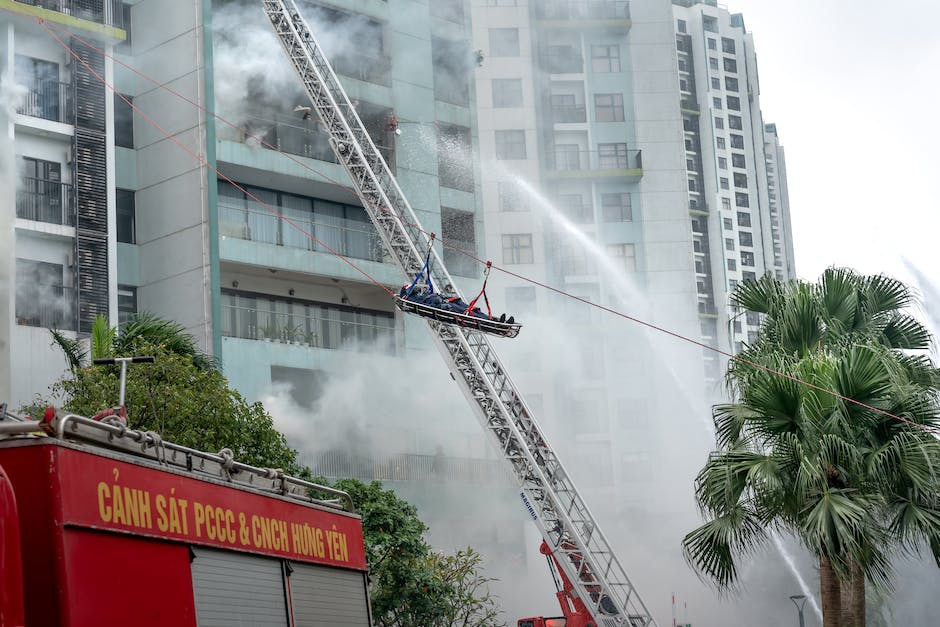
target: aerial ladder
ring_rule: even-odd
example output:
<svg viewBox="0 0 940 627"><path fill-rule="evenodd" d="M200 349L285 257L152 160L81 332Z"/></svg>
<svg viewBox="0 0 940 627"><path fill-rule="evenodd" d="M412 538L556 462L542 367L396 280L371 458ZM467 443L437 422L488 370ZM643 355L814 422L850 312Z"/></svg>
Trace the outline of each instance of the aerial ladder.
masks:
<svg viewBox="0 0 940 627"><path fill-rule="evenodd" d="M578 491L541 430L483 332L426 318L443 358L491 440L510 465L518 483L523 503L544 539L541 551L559 570L558 595L568 627L645 627L656 624ZM314 35L293 0L262 0L263 8L330 138L331 146L347 172L369 216L392 259L407 277L417 276L424 264L424 254L418 250L431 243L381 154L373 142ZM449 292L457 289L436 251L430 246L435 261L432 279ZM518 621L534 627L542 618Z"/></svg>

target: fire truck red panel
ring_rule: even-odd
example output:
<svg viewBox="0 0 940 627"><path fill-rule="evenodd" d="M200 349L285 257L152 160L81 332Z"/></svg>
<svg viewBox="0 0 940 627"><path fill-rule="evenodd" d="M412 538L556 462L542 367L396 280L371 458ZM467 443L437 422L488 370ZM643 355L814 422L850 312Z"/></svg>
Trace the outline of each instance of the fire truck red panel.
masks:
<svg viewBox="0 0 940 627"><path fill-rule="evenodd" d="M355 518L178 475L146 468L65 448L58 448L58 473L60 480L63 524L105 529L263 554L303 561L364 570L366 566L360 521Z"/></svg>
<svg viewBox="0 0 940 627"><path fill-rule="evenodd" d="M69 627L164 627L171 625L182 627L195 627L196 623L188 547L184 544L158 541L121 534L108 533L73 528L65 530L65 557L70 566L66 605L69 609Z"/></svg>

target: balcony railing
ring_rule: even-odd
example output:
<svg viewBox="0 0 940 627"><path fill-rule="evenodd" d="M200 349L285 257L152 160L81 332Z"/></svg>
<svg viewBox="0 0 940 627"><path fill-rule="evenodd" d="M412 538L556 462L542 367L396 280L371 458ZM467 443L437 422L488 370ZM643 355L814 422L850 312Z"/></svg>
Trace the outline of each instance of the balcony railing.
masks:
<svg viewBox="0 0 940 627"><path fill-rule="evenodd" d="M318 252L339 253L346 257L376 261L383 261L384 248L378 235L370 223L366 222L306 212L301 214L284 207L271 207L282 215L266 211L250 210L229 205L221 197L219 201L220 225L220 236Z"/></svg>
<svg viewBox="0 0 940 627"><path fill-rule="evenodd" d="M434 481L479 484L505 483L511 479L509 473L498 460L444 456L440 455L400 454L376 456L367 456L339 450L332 450L304 457L301 461L310 467L314 474L331 478L341 478L350 477L362 480L397 481Z"/></svg>
<svg viewBox="0 0 940 627"><path fill-rule="evenodd" d="M537 15L539 19L558 20L615 20L630 19L629 2L625 0L551 0L537 4L538 10Z"/></svg>
<svg viewBox="0 0 940 627"><path fill-rule="evenodd" d="M73 119L72 93L71 86L67 83L56 81L42 81L31 84L22 104L18 109L18 113L28 116L64 123L72 123Z"/></svg>
<svg viewBox="0 0 940 627"><path fill-rule="evenodd" d="M230 127L220 127L221 138L251 145L260 145L266 148L271 147L281 152L333 163L339 163L329 143L329 133L314 121L304 121L296 115L274 114L270 117L248 116L241 125L241 129L235 130ZM394 156L393 149L376 141L377 147L390 167L394 170Z"/></svg>
<svg viewBox="0 0 940 627"><path fill-rule="evenodd" d="M77 18L120 28L124 28L122 5L121 0L19 0L24 4L35 6L73 16Z"/></svg>
<svg viewBox="0 0 940 627"><path fill-rule="evenodd" d="M549 51L542 56L542 64L545 71L554 74L579 74L584 72L584 61L581 52L572 47L570 48L554 51Z"/></svg>
<svg viewBox="0 0 940 627"><path fill-rule="evenodd" d="M546 155L546 169L557 171L577 171L623 169L642 169L641 150L557 150Z"/></svg>
<svg viewBox="0 0 940 627"><path fill-rule="evenodd" d="M69 287L40 285L17 285L16 291L15 314L18 325L47 328L56 328L64 330L77 330L77 315L74 289Z"/></svg>
<svg viewBox="0 0 940 627"><path fill-rule="evenodd" d="M52 224L74 226L75 220L73 185L42 179L25 177L20 180L20 185L16 195L16 214L18 218Z"/></svg>
<svg viewBox="0 0 940 627"><path fill-rule="evenodd" d="M248 297L225 294L222 306L222 336L298 345L314 348L355 350L365 352L397 353L394 319L390 314L334 307L302 301L287 301L259 296Z"/></svg>
<svg viewBox="0 0 940 627"><path fill-rule="evenodd" d="M582 104L578 105L555 105L551 107L551 114L553 123L583 123L587 121L585 105Z"/></svg>
<svg viewBox="0 0 940 627"><path fill-rule="evenodd" d="M370 83L387 86L391 85L391 59L387 56L378 57L359 53L350 52L330 59L332 66L338 74Z"/></svg>

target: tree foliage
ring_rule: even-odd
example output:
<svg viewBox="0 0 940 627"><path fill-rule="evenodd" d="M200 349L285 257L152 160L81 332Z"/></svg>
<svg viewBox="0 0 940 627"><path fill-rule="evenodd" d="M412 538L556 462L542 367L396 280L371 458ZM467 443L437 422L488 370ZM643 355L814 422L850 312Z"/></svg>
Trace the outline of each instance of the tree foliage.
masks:
<svg viewBox="0 0 940 627"><path fill-rule="evenodd" d="M827 627L864 626L865 579L885 588L891 581L890 562L894 553L929 550L940 565L940 441L930 432L940 425L938 372L928 357L911 352L929 348L931 337L925 328L901 310L914 302L908 287L884 276L865 277L848 270L829 269L815 285L796 281L784 285L770 277L742 284L732 296L735 304L763 315L759 336L729 366L726 380L735 400L712 408L719 449L712 453L696 479L696 497L707 521L684 538L686 557L700 573L724 589L738 582L737 560L758 550L771 532L785 531L794 535L819 559L824 620Z"/></svg>

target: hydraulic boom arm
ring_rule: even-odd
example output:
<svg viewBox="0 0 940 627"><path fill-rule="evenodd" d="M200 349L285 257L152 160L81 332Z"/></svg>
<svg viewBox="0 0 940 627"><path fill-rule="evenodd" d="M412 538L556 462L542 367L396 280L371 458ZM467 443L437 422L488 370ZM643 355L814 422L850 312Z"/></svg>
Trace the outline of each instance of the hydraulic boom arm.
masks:
<svg viewBox="0 0 940 627"><path fill-rule="evenodd" d="M520 487L520 496L572 588L571 597L580 599L598 625L641 627L655 624L574 485L542 433L484 334L427 319L444 359L489 436L511 466ZM293 0L262 0L263 8L305 88L313 106L330 135L332 148L348 173L365 208L391 256L408 278L415 275L423 266L422 250L427 244L415 214L365 128L313 34ZM436 252L434 281L451 291L455 286Z"/></svg>

